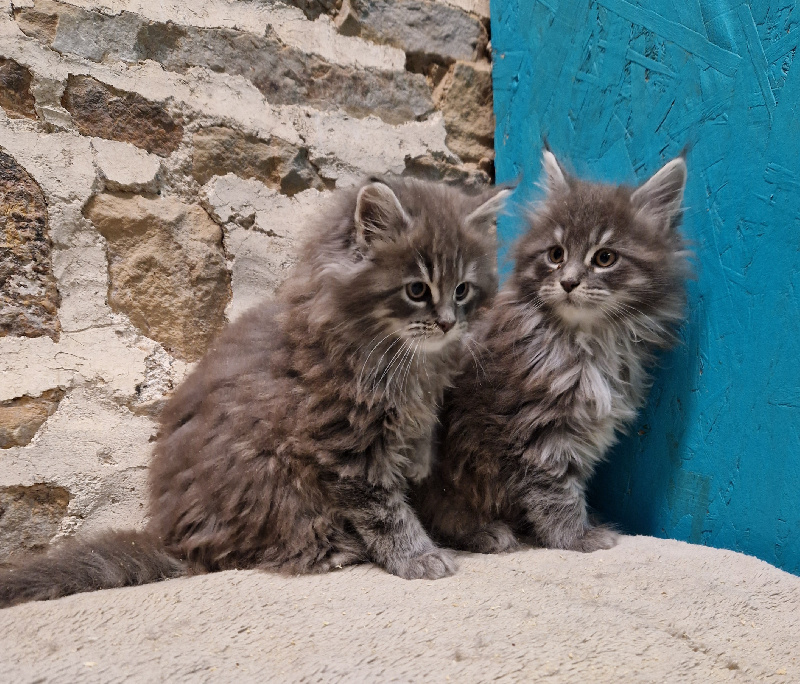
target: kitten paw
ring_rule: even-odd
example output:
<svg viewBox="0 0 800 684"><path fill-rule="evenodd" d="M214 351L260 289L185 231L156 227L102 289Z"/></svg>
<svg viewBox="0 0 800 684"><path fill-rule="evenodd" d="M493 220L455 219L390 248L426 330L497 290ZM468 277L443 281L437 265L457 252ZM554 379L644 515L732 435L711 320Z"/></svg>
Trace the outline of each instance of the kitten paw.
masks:
<svg viewBox="0 0 800 684"><path fill-rule="evenodd" d="M437 548L417 556L398 561L388 570L393 574L405 579L438 579L452 575L456 572L457 566L453 554L448 550Z"/></svg>
<svg viewBox="0 0 800 684"><path fill-rule="evenodd" d="M618 543L620 535L608 526L596 526L587 529L584 535L576 541L573 550L584 552L586 553L601 550L610 549Z"/></svg>
<svg viewBox="0 0 800 684"><path fill-rule="evenodd" d="M505 523L501 521L495 521L476 531L474 535L467 544L468 550L475 552L488 554L509 552L519 548L519 543L512 529Z"/></svg>

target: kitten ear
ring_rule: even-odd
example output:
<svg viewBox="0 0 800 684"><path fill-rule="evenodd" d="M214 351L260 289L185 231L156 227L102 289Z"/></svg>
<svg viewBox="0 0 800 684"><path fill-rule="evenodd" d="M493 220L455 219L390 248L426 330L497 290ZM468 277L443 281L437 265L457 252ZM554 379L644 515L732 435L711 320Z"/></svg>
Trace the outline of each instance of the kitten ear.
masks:
<svg viewBox="0 0 800 684"><path fill-rule="evenodd" d="M669 226L680 211L687 177L687 168L684 158L680 156L667 163L631 195L631 203L638 214L644 214L656 220L662 225Z"/></svg>
<svg viewBox="0 0 800 684"><path fill-rule="evenodd" d="M357 195L354 219L356 231L357 242L363 246L368 245L371 241L406 225L410 224L410 218L389 186L379 181L374 181L360 189Z"/></svg>
<svg viewBox="0 0 800 684"><path fill-rule="evenodd" d="M542 164L545 175L545 181L544 186L548 195L557 192L565 192L569 190L569 186L566 175L553 153L545 141L545 146L542 153Z"/></svg>
<svg viewBox="0 0 800 684"><path fill-rule="evenodd" d="M490 191L490 196L466 217L465 222L468 225L483 232L488 232L494 228L497 215L503 208L505 202L514 190L506 186L498 186Z"/></svg>

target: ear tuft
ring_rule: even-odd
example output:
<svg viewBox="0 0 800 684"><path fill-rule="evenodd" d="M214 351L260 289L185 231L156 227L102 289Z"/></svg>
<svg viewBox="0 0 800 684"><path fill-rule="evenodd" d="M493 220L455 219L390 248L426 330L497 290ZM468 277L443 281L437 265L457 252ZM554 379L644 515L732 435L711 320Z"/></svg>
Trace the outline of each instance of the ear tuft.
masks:
<svg viewBox="0 0 800 684"><path fill-rule="evenodd" d="M684 157L680 156L667 163L631 195L631 203L637 212L656 220L662 225L670 226L680 211L687 177L687 169Z"/></svg>
<svg viewBox="0 0 800 684"><path fill-rule="evenodd" d="M410 223L410 219L400 203L397 197L388 185L376 179L370 179L374 181L360 189L357 195L354 219L357 242L363 246L369 245L373 240L382 238L400 230Z"/></svg>
<svg viewBox="0 0 800 684"><path fill-rule="evenodd" d="M565 192L569 190L569 186L566 175L546 142L542 154L542 164L545 175L545 181L544 186L548 194L552 194L556 192Z"/></svg>
<svg viewBox="0 0 800 684"><path fill-rule="evenodd" d="M488 199L481 204L466 217L465 222L468 225L483 232L488 232L494 229L497 215L503 208L507 199L513 193L513 189L502 185L493 189Z"/></svg>

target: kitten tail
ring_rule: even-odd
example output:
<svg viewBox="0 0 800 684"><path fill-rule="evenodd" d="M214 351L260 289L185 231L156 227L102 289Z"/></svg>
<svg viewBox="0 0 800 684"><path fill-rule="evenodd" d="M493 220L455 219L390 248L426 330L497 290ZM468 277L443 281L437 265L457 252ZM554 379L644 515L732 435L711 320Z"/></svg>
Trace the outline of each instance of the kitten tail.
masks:
<svg viewBox="0 0 800 684"><path fill-rule="evenodd" d="M129 531L110 531L84 541L69 540L45 555L36 555L6 569L0 569L0 609L28 601L48 600L88 591L146 584L186 574L186 566L166 552L158 538L145 532Z"/></svg>

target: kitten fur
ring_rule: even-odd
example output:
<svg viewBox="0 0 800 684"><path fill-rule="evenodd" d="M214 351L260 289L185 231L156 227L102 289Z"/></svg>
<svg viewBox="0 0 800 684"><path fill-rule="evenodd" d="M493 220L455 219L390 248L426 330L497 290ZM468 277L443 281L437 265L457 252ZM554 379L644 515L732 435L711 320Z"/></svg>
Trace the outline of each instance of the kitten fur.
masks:
<svg viewBox="0 0 800 684"><path fill-rule="evenodd" d="M149 474L149 521L145 532L110 532L86 541L73 541L0 573L0 606L99 589L146 583L184 574L238 568L259 568L286 573L316 573L368 560L401 577L434 579L452 574L456 568L451 552L435 547L406 500L407 482L425 477L430 471L432 437L444 391L457 371L470 323L493 296L497 288L495 216L509 190L496 188L474 197L452 186L408 179L374 179L344 195L336 209L322 221L275 300L257 307L229 326L165 406Z"/></svg>
<svg viewBox="0 0 800 684"><path fill-rule="evenodd" d="M465 371L447 396L443 420L441 454L431 477L415 490L415 507L434 540L455 548L488 553L514 549L520 536L545 547L590 551L614 546L617 535L607 527L593 525L588 516L584 491L595 467L642 404L649 384L647 373L657 349L672 345L685 308L684 282L689 272L687 252L678 229L687 169L683 157L672 160L638 189L584 182L567 175L547 147L543 154L546 196L528 215L529 229L516 246L514 270L485 319L474 330L482 354L466 358ZM610 258L603 250L617 257L607 268L597 264Z"/></svg>

